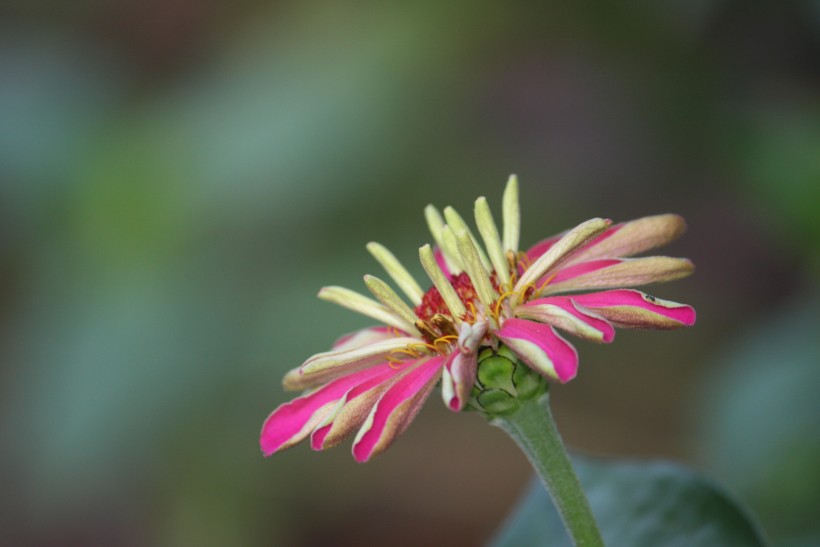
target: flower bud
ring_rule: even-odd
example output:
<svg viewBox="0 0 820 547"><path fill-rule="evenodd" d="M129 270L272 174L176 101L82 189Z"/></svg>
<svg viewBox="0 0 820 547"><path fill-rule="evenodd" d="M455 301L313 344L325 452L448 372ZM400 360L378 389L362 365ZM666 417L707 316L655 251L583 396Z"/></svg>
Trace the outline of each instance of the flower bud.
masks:
<svg viewBox="0 0 820 547"><path fill-rule="evenodd" d="M521 362L508 347L502 345L496 350L487 347L478 355L477 376L468 408L482 412L490 417L511 415L518 411L522 401L536 398L548 390L548 384L545 378Z"/></svg>

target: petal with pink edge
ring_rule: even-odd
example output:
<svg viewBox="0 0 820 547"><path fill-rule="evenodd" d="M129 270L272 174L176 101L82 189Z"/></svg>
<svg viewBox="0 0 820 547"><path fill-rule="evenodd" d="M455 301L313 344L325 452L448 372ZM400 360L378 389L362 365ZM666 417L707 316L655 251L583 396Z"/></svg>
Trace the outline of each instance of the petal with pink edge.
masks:
<svg viewBox="0 0 820 547"><path fill-rule="evenodd" d="M557 296L534 300L515 309L515 316L520 318L533 320L557 327L572 334L592 341L608 343L614 339L615 331L611 324L606 320L588 311L580 311L571 298L566 296Z"/></svg>
<svg viewBox="0 0 820 547"><path fill-rule="evenodd" d="M441 356L422 361L396 381L381 397L364 422L354 441L352 449L353 455L357 462L363 463L387 449L396 437L400 435L413 420L438 380L446 356Z"/></svg>
<svg viewBox="0 0 820 547"><path fill-rule="evenodd" d="M529 366L546 377L558 380L562 383L566 383L576 376L578 365L578 357L575 348L555 332L551 326L522 319L511 318L506 320L500 330L496 331L497 337L501 340Z"/></svg>
<svg viewBox="0 0 820 547"><path fill-rule="evenodd" d="M559 281L553 279L538 291L538 296L567 292L595 289L604 289L637 286L669 281L690 275L694 270L694 265L687 259L658 256L613 260L611 265L585 272ZM581 268L584 263L569 268Z"/></svg>
<svg viewBox="0 0 820 547"><path fill-rule="evenodd" d="M665 329L673 329L693 325L696 320L696 312L691 306L657 298L636 290L625 289L572 296L572 299L583 309L592 311L618 326L628 328Z"/></svg>
<svg viewBox="0 0 820 547"><path fill-rule="evenodd" d="M323 421L317 426L311 435L311 447L315 450L323 450L338 445L355 429L363 423L366 417L381 396L403 372L405 372L411 363L406 363L400 367L394 364L383 373L367 380L349 390L338 402L335 410L327 414Z"/></svg>
<svg viewBox="0 0 820 547"><path fill-rule="evenodd" d="M265 456L290 447L304 439L325 417L328 413L333 411L337 403L349 390L357 385L383 373L387 363L349 375L332 382L308 394L281 405L268 416L263 425L260 437L260 446Z"/></svg>
<svg viewBox="0 0 820 547"><path fill-rule="evenodd" d="M649 216L612 226L571 259L570 263L601 258L608 258L627 257L670 243L682 235L686 229L686 224L683 218L673 213Z"/></svg>

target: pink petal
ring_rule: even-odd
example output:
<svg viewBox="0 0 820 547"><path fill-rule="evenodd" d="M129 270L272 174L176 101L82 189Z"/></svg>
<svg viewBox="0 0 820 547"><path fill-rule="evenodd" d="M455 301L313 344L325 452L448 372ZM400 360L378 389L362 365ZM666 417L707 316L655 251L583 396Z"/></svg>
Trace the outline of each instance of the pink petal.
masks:
<svg viewBox="0 0 820 547"><path fill-rule="evenodd" d="M612 264L574 275L574 266L566 268L573 277L557 280L557 276L539 291L538 295L545 295L583 290L616 288L637 286L669 281L690 275L694 270L694 265L688 259L659 256L653 256L629 259L611 259ZM578 264L577 268L582 268L583 264Z"/></svg>
<svg viewBox="0 0 820 547"><path fill-rule="evenodd" d="M449 409L457 412L462 410L466 405L470 398L476 377L477 363L477 353L466 353L455 352L447 361L445 365L449 372L452 383L452 391L450 397L445 401Z"/></svg>
<svg viewBox="0 0 820 547"><path fill-rule="evenodd" d="M588 274L601 269L621 263L623 260L613 259L603 259L580 263L562 268L548 281L551 283L557 283L569 280L582 275Z"/></svg>
<svg viewBox="0 0 820 547"><path fill-rule="evenodd" d="M357 462L365 462L384 451L406 428L413 420L437 381L446 356L441 356L422 361L404 375L384 393L370 413L355 439L352 451Z"/></svg>
<svg viewBox="0 0 820 547"><path fill-rule="evenodd" d="M574 257L571 262L586 261L601 258L608 258L627 257L667 244L681 236L685 232L686 224L683 218L674 214L663 214L645 217L616 225L611 227Z"/></svg>
<svg viewBox="0 0 820 547"><path fill-rule="evenodd" d="M608 343L614 339L615 331L611 324L607 321L586 310L582 311L578 309L572 298L565 296L558 296L534 300L515 309L515 316L549 324L581 337L594 341Z"/></svg>
<svg viewBox="0 0 820 547"><path fill-rule="evenodd" d="M469 400L476 379L477 359L478 351L489 328L489 323L484 320L479 320L472 324L465 322L460 325L457 347L457 351L446 360L445 367L447 374L443 375L442 392L445 402L450 410L461 411Z"/></svg>
<svg viewBox="0 0 820 547"><path fill-rule="evenodd" d="M403 367L410 367L411 363L406 363L400 366L394 365L383 373L367 380L349 390L338 403L336 412L329 413L311 435L311 447L315 450L323 450L338 444L357 427L363 422L383 392L391 386L394 380L407 370Z"/></svg>
<svg viewBox="0 0 820 547"><path fill-rule="evenodd" d="M439 247L435 247L434 252L434 257L439 267L444 274L444 275L448 277L452 275L446 263L443 253Z"/></svg>
<svg viewBox="0 0 820 547"><path fill-rule="evenodd" d="M686 226L684 219L678 215L670 214L650 216L611 226L570 259L568 263L574 263L602 258L610 258L627 257L667 244L676 239L685 232ZM565 232L540 241L527 251L528 257L532 262L543 254L563 236Z"/></svg>
<svg viewBox="0 0 820 547"><path fill-rule="evenodd" d="M687 305L656 298L636 290L623 289L572 296L573 300L584 309L591 310L620 327L662 329L671 329L694 325L696 318L696 313L694 309Z"/></svg>
<svg viewBox="0 0 820 547"><path fill-rule="evenodd" d="M574 347L556 333L551 326L522 319L511 318L504 322L501 329L496 332L497 337L501 340L529 366L543 375L565 383L576 376L578 365L578 357Z"/></svg>
<svg viewBox="0 0 820 547"><path fill-rule="evenodd" d="M268 416L263 425L260 437L260 446L265 456L269 456L275 452L291 447L305 438L322 420L334 407L338 400L344 396L346 392L357 385L383 373L388 365L384 364L374 367L343 377L330 383L307 395L299 397L281 405Z"/></svg>
<svg viewBox="0 0 820 547"><path fill-rule="evenodd" d="M530 261L534 261L546 252L558 241L559 241L566 232L541 240L525 252Z"/></svg>

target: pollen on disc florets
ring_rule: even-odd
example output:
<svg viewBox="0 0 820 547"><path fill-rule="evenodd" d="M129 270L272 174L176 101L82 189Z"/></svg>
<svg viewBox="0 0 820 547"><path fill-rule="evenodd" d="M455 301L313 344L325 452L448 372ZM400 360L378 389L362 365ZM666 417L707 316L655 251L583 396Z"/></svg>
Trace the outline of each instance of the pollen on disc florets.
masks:
<svg viewBox="0 0 820 547"><path fill-rule="evenodd" d="M452 316L438 289L433 285L424 295L420 304L415 309L416 315L421 319L425 321L429 321L437 314ZM478 296L472 283L466 272L462 272L450 278L450 282L460 299L465 305L469 309L471 303L477 302Z"/></svg>

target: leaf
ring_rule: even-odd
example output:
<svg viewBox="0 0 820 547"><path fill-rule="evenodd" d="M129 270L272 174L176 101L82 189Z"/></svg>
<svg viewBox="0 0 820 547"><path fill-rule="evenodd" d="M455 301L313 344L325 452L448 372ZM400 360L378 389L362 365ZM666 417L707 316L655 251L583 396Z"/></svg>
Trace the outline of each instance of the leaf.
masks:
<svg viewBox="0 0 820 547"><path fill-rule="evenodd" d="M606 545L613 547L654 547L761 546L766 544L758 528L742 508L716 484L684 466L666 461L628 461L610 462L581 458L572 458L599 525ZM495 547L530 545L572 546L557 512L541 482L534 479L527 493L492 542Z"/></svg>
<svg viewBox="0 0 820 547"><path fill-rule="evenodd" d="M693 406L697 412L701 462L743 497L758 516L774 543L793 545L820 545L820 465L820 399L816 396L820 381L820 338L816 335L820 312L820 292L816 290L796 292L794 301L775 310L756 325L741 332L709 365L709 370L716 371L703 386Z"/></svg>

